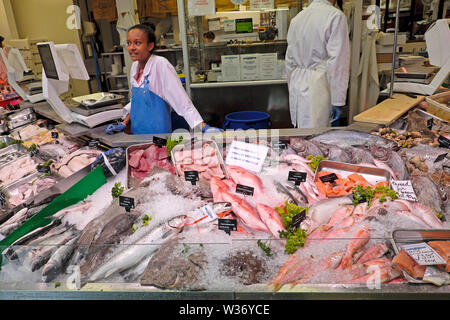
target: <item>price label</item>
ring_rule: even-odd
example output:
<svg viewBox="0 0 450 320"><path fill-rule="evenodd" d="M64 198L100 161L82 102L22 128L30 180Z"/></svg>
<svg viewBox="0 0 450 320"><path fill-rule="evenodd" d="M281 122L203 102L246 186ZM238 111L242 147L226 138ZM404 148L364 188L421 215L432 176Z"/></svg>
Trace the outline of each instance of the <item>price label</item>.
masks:
<svg viewBox="0 0 450 320"><path fill-rule="evenodd" d="M39 165L37 166L37 170L39 173L43 173L45 174L50 173L50 167L48 166L43 165Z"/></svg>
<svg viewBox="0 0 450 320"><path fill-rule="evenodd" d="M227 153L226 162L227 165L232 165L239 166L249 171L258 173L261 171L268 152L268 147L264 145L243 142L234 140L231 144Z"/></svg>
<svg viewBox="0 0 450 320"><path fill-rule="evenodd" d="M401 199L412 201L417 201L417 197L414 190L412 186L411 180L391 180L391 185L392 189L398 193L398 197Z"/></svg>
<svg viewBox="0 0 450 320"><path fill-rule="evenodd" d="M447 138L441 135L438 137L438 141L440 145L440 147L446 148L450 148L450 140Z"/></svg>
<svg viewBox="0 0 450 320"><path fill-rule="evenodd" d="M430 130L432 130L433 124L434 124L433 119L434 118L431 118L427 120L427 128Z"/></svg>
<svg viewBox="0 0 450 320"><path fill-rule="evenodd" d="M334 173L330 173L332 174L325 175L320 177L320 180L325 183L326 182L334 183L334 181L338 179L337 175Z"/></svg>
<svg viewBox="0 0 450 320"><path fill-rule="evenodd" d="M449 153L444 153L446 154L442 154L437 157L434 161L434 163L440 162L441 161L445 159L448 154Z"/></svg>
<svg viewBox="0 0 450 320"><path fill-rule="evenodd" d="M238 193L246 195L253 196L254 192L254 188L252 187L239 184L237 184L236 187L236 193Z"/></svg>
<svg viewBox="0 0 450 320"><path fill-rule="evenodd" d="M400 248L405 250L418 264L423 265L431 265L446 264L445 260L425 242L405 245L401 245Z"/></svg>
<svg viewBox="0 0 450 320"><path fill-rule="evenodd" d="M6 205L6 198L4 193L2 192L0 192L0 206L3 207Z"/></svg>
<svg viewBox="0 0 450 320"><path fill-rule="evenodd" d="M288 145L289 145L289 141L285 140L278 140L280 141L276 141L272 142L272 148L275 150L283 150L287 149Z"/></svg>
<svg viewBox="0 0 450 320"><path fill-rule="evenodd" d="M295 229L299 228L302 221L305 220L306 216L306 212L304 211L301 212L293 217L292 220L292 225L294 229Z"/></svg>
<svg viewBox="0 0 450 320"><path fill-rule="evenodd" d="M206 205L194 211L190 213L189 212L189 216L193 218L193 219L196 223L201 224L213 221L217 219L218 217L216 213L213 208L213 205Z"/></svg>
<svg viewBox="0 0 450 320"><path fill-rule="evenodd" d="M198 171L184 171L184 176L186 181L190 181L192 185L195 185L198 180L199 182L199 176Z"/></svg>
<svg viewBox="0 0 450 320"><path fill-rule="evenodd" d="M52 133L51 131L51 136L53 139L57 139L59 137L59 133L54 131Z"/></svg>
<svg viewBox="0 0 450 320"><path fill-rule="evenodd" d="M306 180L307 174L306 172L290 171L289 170L288 181L294 181L296 185L300 185L301 182L305 182Z"/></svg>
<svg viewBox="0 0 450 320"><path fill-rule="evenodd" d="M32 157L36 156L39 152L38 148L34 148L34 149L30 151L30 156Z"/></svg>
<svg viewBox="0 0 450 320"><path fill-rule="evenodd" d="M237 229L237 223L236 219L218 219L218 229L221 230L225 231L228 235L232 231L236 231Z"/></svg>
<svg viewBox="0 0 450 320"><path fill-rule="evenodd" d="M155 144L159 147L166 146L167 142L167 140L159 137L153 136L153 143Z"/></svg>
<svg viewBox="0 0 450 320"><path fill-rule="evenodd" d="M89 141L89 147L98 147L100 144L99 140L95 139L93 139Z"/></svg>
<svg viewBox="0 0 450 320"><path fill-rule="evenodd" d="M119 196L119 205L125 208L127 212L130 212L130 209L134 209L135 207L134 202L134 198L122 196Z"/></svg>

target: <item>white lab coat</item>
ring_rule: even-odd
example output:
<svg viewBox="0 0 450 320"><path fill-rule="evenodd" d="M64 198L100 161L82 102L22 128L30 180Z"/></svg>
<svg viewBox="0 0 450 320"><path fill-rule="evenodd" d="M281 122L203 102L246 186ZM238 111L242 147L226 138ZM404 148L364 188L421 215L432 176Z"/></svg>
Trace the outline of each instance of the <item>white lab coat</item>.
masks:
<svg viewBox="0 0 450 320"><path fill-rule="evenodd" d="M347 21L343 12L333 6L326 0L314 0L308 7L297 14L291 21L287 38L288 46L286 54L286 70L288 81L291 120L294 127L305 128L324 127L329 126L331 106L345 106L349 76L350 54L350 48Z"/></svg>
<svg viewBox="0 0 450 320"><path fill-rule="evenodd" d="M166 58L155 55L151 55L144 68L143 74L138 83L135 78L138 71L138 62L136 61L131 65L130 77L131 87L143 87L144 83L144 79L148 76L149 84L149 90L167 102L172 109L185 119L191 128L193 128L204 121L198 111L193 104L182 85L179 77L171 63ZM123 118L130 112L131 102L124 107Z"/></svg>

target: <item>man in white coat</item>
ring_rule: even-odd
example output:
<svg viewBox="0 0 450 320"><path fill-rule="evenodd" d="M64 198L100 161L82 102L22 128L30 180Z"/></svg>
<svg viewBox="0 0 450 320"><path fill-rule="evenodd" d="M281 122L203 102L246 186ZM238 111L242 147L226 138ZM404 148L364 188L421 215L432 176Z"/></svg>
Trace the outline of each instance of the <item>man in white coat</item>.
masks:
<svg viewBox="0 0 450 320"><path fill-rule="evenodd" d="M336 0L313 0L309 6L297 14L291 21L287 38L288 45L286 55L286 70L288 81L291 120L294 127L303 128L338 126L342 116L342 108L346 103L346 98L349 78L350 48L347 22L346 17L342 11L333 6Z"/></svg>

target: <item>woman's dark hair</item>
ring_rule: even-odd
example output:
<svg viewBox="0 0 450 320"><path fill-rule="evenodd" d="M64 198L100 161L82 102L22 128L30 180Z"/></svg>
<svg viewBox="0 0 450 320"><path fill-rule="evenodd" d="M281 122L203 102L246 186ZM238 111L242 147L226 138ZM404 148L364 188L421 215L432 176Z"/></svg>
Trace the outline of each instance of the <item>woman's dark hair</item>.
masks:
<svg viewBox="0 0 450 320"><path fill-rule="evenodd" d="M0 44L3 42L5 38L4 37L0 35Z"/></svg>
<svg viewBox="0 0 450 320"><path fill-rule="evenodd" d="M146 33L147 37L147 43L154 43L154 47L153 48L150 52L151 53L155 50L156 44L156 38L154 30L154 28L152 28L152 26L147 23L143 23L132 26L128 30L128 32L134 29L138 29L143 31Z"/></svg>
<svg viewBox="0 0 450 320"><path fill-rule="evenodd" d="M343 11L343 0L337 0L337 4L341 11Z"/></svg>

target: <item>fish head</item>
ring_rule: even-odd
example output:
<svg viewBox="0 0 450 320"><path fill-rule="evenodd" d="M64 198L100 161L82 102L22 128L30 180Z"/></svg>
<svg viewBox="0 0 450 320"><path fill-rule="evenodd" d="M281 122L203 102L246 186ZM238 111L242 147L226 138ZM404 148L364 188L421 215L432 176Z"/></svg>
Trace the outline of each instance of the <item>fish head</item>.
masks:
<svg viewBox="0 0 450 320"><path fill-rule="evenodd" d="M186 223L187 223L188 217L185 215L180 215L171 219L167 222L168 226L173 229L178 229L181 231Z"/></svg>
<svg viewBox="0 0 450 320"><path fill-rule="evenodd" d="M226 212L232 209L232 206L230 202L216 202L212 204L213 208L213 211L217 214Z"/></svg>

